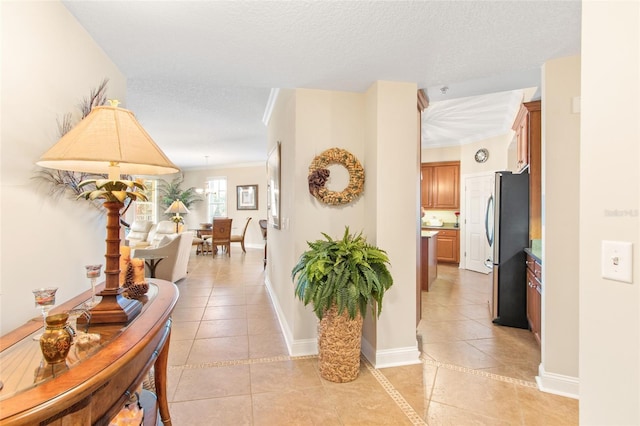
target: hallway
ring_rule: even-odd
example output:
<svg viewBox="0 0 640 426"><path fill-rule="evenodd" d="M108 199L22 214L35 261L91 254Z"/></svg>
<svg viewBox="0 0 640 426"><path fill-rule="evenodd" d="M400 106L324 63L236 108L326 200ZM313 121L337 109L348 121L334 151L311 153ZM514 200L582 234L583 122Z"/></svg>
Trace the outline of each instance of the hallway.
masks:
<svg viewBox="0 0 640 426"><path fill-rule="evenodd" d="M336 384L319 378L316 357L289 357L268 293L265 288L261 249L248 249L246 256L233 249L231 257L191 256L188 278L178 283L181 295L173 315L173 329L170 348L168 393L173 424L177 426L212 425L427 425L573 425L578 423L578 401L540 392L535 387L534 377L539 360L539 351L529 332L490 325L486 303L487 283L478 279L478 274L446 266L439 269L439 277L430 293L423 293L423 319L418 327L423 347L422 364L376 370L364 360L359 378L352 383Z"/></svg>

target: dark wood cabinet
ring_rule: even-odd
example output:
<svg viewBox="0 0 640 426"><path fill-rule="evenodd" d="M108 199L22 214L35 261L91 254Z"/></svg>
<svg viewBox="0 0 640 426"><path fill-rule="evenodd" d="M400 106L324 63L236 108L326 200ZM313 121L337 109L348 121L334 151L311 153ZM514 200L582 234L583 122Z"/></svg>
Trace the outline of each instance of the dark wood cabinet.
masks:
<svg viewBox="0 0 640 426"><path fill-rule="evenodd" d="M519 172L523 170L529 163L529 148L528 125L529 118L527 109L523 104L521 106L512 128L515 132L516 142L516 149L517 153L516 158L516 171Z"/></svg>
<svg viewBox="0 0 640 426"><path fill-rule="evenodd" d="M460 161L453 162L444 162L422 163L421 168L421 204L425 209L448 210L455 210L459 209L460 203Z"/></svg>
<svg viewBox="0 0 640 426"><path fill-rule="evenodd" d="M425 236L421 236L421 290L425 291L429 291L429 288L437 276L437 237Z"/></svg>
<svg viewBox="0 0 640 426"><path fill-rule="evenodd" d="M540 345L541 339L541 294L542 290L541 279L542 266L531 256L527 254L526 262L527 266L527 317L529 324L529 326L537 341Z"/></svg>
<svg viewBox="0 0 640 426"><path fill-rule="evenodd" d="M517 146L516 171L520 172L529 166L530 184L530 239L541 239L541 101L539 100L522 104L512 127L515 132Z"/></svg>
<svg viewBox="0 0 640 426"><path fill-rule="evenodd" d="M459 230L445 229L434 227L426 228L429 230L438 231L437 238L437 261L444 263L459 263L460 257L460 245Z"/></svg>
<svg viewBox="0 0 640 426"><path fill-rule="evenodd" d="M460 169L459 162L453 162L450 164L441 163L433 166L433 201L434 209L459 209L460 203L460 196L459 192L460 184Z"/></svg>
<svg viewBox="0 0 640 426"><path fill-rule="evenodd" d="M421 166L421 204L423 208L428 209L432 209L433 207L432 187L433 183L433 167L424 162Z"/></svg>

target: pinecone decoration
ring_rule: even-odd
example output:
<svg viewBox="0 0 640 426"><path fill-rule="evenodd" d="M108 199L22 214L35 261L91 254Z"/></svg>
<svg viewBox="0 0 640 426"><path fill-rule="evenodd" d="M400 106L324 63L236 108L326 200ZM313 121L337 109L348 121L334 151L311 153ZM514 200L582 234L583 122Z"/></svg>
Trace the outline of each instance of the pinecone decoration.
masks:
<svg viewBox="0 0 640 426"><path fill-rule="evenodd" d="M126 288L128 288L134 284L134 270L132 262L128 262L127 265L124 283L123 286Z"/></svg>
<svg viewBox="0 0 640 426"><path fill-rule="evenodd" d="M146 282L141 282L139 283L132 284L127 288L127 292L129 296L129 297L137 299L145 295L149 289L149 284Z"/></svg>

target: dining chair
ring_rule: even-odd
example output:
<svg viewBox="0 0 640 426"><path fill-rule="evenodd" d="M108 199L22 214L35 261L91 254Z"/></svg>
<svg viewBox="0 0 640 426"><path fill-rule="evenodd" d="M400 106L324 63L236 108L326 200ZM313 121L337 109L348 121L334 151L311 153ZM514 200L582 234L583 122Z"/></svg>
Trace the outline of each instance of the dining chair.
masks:
<svg viewBox="0 0 640 426"><path fill-rule="evenodd" d="M262 235L265 242L264 249L264 255L263 264L266 269L267 255L267 220L262 219L264 220L259 220L259 224Z"/></svg>
<svg viewBox="0 0 640 426"><path fill-rule="evenodd" d="M210 243L212 247L212 251L213 255L217 254L217 247L221 245L223 252L226 250L227 255L230 256L231 230L232 222L232 218L214 218L213 222L211 238L207 239Z"/></svg>
<svg viewBox="0 0 640 426"><path fill-rule="evenodd" d="M244 242L245 238L245 236L249 223L250 222L252 218L248 217L245 224L244 228L241 234L239 235L231 235L230 239L232 244L234 242L238 242L242 245L241 246L243 252L246 253Z"/></svg>

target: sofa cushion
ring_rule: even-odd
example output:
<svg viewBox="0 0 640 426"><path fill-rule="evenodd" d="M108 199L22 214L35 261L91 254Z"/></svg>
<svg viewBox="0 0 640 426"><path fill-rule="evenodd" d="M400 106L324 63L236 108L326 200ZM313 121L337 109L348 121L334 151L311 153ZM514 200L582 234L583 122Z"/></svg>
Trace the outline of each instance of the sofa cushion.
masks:
<svg viewBox="0 0 640 426"><path fill-rule="evenodd" d="M157 241L157 245L154 247L162 247L173 241L178 234L172 234L170 235L163 235L161 239Z"/></svg>
<svg viewBox="0 0 640 426"><path fill-rule="evenodd" d="M135 221L130 225L130 230L125 239L130 246L135 246L139 245L147 240L151 229L153 227L153 223L150 221Z"/></svg>
<svg viewBox="0 0 640 426"><path fill-rule="evenodd" d="M176 234L175 232L176 228L174 223L170 221L160 221L150 233L148 239L149 245L153 247L157 247L160 241L165 235L175 236Z"/></svg>

